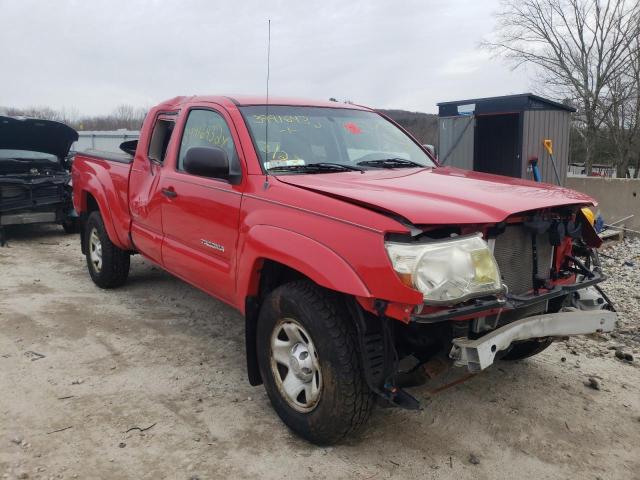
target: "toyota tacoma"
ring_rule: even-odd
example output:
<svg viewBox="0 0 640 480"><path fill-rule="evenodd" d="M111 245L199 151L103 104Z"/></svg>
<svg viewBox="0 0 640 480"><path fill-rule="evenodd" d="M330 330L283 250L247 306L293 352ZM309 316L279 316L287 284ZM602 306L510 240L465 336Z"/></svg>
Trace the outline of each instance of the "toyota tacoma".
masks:
<svg viewBox="0 0 640 480"><path fill-rule="evenodd" d="M90 151L77 154L73 167L74 205L82 220L81 243L91 278L101 288L114 288L126 282L132 254L139 254L174 275L238 309L245 317L247 374L252 385L263 384L276 412L293 431L316 444L332 444L358 429L367 419L375 399L404 408L419 408L419 402L403 388L407 375L423 370L438 358L478 373L499 359L521 359L538 353L559 337L613 330L617 314L605 305L580 302L581 294L593 291L603 279L596 250L601 243L584 210L595 202L584 194L552 185L444 167L405 130L375 110L349 104L252 97L177 97L153 108L145 118L138 144L126 144L121 155Z"/></svg>

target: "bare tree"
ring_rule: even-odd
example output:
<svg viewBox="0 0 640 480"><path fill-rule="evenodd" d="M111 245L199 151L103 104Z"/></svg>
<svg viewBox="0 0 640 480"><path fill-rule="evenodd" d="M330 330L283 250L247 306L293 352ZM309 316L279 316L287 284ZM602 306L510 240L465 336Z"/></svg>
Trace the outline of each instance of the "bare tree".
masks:
<svg viewBox="0 0 640 480"><path fill-rule="evenodd" d="M43 106L35 106L33 107L29 107L25 109L9 108L7 110L7 114L11 116L21 116L46 120L61 121L61 113L49 107Z"/></svg>
<svg viewBox="0 0 640 480"><path fill-rule="evenodd" d="M609 99L609 89L627 67L632 52L628 47L633 38L637 38L640 27L640 1L634 0L504 0L497 16L498 23L492 39L483 44L512 61L515 69L526 64L535 66L547 90L557 97L570 100L578 109L577 118L580 122L584 136L586 170L590 175L594 158L595 142L611 106Z"/></svg>
<svg viewBox="0 0 640 480"><path fill-rule="evenodd" d="M55 110L49 107L30 107L26 108L4 107L0 107L0 115L19 116L59 121L67 124L79 130L115 130L120 129L139 130L146 115L147 109L143 108L138 108L127 105L121 105L115 109L111 115L85 116L81 116L76 108L63 108L59 110Z"/></svg>
<svg viewBox="0 0 640 480"><path fill-rule="evenodd" d="M640 37L636 37L628 46L631 53L626 69L618 76L612 79L609 85L609 95L607 99L608 108L605 117L607 132L615 149L616 158L617 176L622 177L627 176L631 162L636 162L635 175L638 176L638 162L640 162L640 116Z"/></svg>
<svg viewBox="0 0 640 480"><path fill-rule="evenodd" d="M121 104L114 111L114 117L118 124L123 126L121 128L133 129L136 118L136 111L135 107L131 105Z"/></svg>

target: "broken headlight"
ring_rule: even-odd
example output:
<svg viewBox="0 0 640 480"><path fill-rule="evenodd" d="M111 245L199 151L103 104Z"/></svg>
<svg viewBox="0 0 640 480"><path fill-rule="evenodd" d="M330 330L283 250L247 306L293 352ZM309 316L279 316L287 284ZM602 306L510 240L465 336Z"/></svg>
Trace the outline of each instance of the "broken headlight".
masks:
<svg viewBox="0 0 640 480"><path fill-rule="evenodd" d="M443 304L451 304L475 297L502 292L501 277L497 263L488 245L479 234L434 241L427 243L410 243L384 242L394 269L404 284L421 292L426 303Z"/></svg>

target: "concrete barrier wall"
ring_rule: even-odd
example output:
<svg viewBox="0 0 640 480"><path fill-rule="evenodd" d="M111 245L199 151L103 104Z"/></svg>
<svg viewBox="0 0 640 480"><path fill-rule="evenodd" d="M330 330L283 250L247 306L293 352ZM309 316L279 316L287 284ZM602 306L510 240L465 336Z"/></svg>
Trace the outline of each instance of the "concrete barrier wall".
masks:
<svg viewBox="0 0 640 480"><path fill-rule="evenodd" d="M607 224L633 214L634 217L623 222L624 226L631 229L640 231L640 179L625 179L594 177L567 177L565 187L588 194L597 200L599 204L598 208Z"/></svg>

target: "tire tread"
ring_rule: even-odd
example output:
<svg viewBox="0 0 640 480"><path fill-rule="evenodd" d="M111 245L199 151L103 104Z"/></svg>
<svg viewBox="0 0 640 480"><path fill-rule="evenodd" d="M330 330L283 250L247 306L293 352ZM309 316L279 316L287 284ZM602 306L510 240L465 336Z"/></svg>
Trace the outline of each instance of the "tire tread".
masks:
<svg viewBox="0 0 640 480"><path fill-rule="evenodd" d="M338 293L323 288L306 280L298 280L280 286L273 291L271 295L278 296L287 295L299 302L303 302L311 309L326 333L330 338L337 353L337 366L342 383L340 393L341 398L340 409L333 418L327 419L317 426L308 439L318 444L330 444L338 442L357 431L368 420L373 404L373 396L365 380L362 368L356 329L354 323L349 320L349 315L344 301Z"/></svg>
<svg viewBox="0 0 640 480"><path fill-rule="evenodd" d="M85 236L87 265L91 276L94 282L98 286L105 289L115 288L124 284L128 276L130 267L130 253L121 249L112 243L107 233L101 216L98 211L93 211L89 217L86 224L86 230L87 234ZM99 273L94 271L90 258L90 254L89 241L91 229L95 227L97 229L102 247L102 252L103 258L102 269Z"/></svg>

